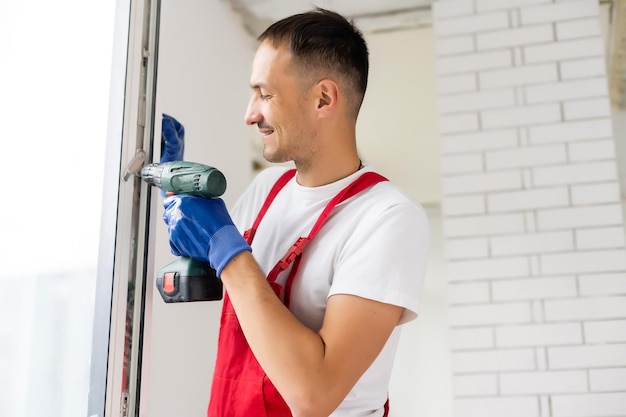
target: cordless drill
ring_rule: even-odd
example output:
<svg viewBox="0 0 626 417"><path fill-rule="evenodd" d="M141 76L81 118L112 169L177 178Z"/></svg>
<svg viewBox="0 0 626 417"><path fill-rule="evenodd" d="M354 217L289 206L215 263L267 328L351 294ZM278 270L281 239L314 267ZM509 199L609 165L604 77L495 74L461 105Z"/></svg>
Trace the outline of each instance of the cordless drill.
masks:
<svg viewBox="0 0 626 417"><path fill-rule="evenodd" d="M186 257L180 257L157 272L156 285L165 303L221 300L223 291L221 280L217 277L214 269L210 267L209 263ZM184 161L174 161L164 163L147 165L141 169L141 178L149 184L153 185L167 193L184 194L206 198L215 198L220 196L226 191L226 180L223 174L215 168L202 164Z"/></svg>

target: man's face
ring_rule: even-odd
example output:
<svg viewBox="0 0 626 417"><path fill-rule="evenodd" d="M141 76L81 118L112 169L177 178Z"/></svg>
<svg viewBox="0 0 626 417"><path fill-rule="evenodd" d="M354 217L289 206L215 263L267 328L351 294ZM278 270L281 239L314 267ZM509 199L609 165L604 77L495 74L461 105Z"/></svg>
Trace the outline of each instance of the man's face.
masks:
<svg viewBox="0 0 626 417"><path fill-rule="evenodd" d="M302 80L307 78L296 73L291 63L292 56L286 47L274 48L270 42L266 40L260 45L254 58L250 82L252 94L245 116L245 122L250 125L256 124L261 132L264 146L263 154L266 160L273 162L299 161L304 163L314 155L314 139L315 132L313 128L311 111L314 105L309 86Z"/></svg>

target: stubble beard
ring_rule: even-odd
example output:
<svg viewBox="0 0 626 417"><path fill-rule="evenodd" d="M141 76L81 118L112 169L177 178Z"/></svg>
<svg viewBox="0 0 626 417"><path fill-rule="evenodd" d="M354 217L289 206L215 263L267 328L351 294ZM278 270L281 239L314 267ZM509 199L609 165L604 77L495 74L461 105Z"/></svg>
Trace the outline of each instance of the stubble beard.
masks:
<svg viewBox="0 0 626 417"><path fill-rule="evenodd" d="M263 152L263 156L265 160L271 163L281 163L288 162L289 160L285 154L284 152L281 152L277 150L273 152L269 151L267 145L264 145Z"/></svg>
<svg viewBox="0 0 626 417"><path fill-rule="evenodd" d="M297 138L292 138L289 148L279 149L275 142L273 150L266 145L264 145L263 152L263 156L265 160L271 163L284 163L293 161L299 170L306 170L312 163L317 153L313 145L314 141L313 135L301 135Z"/></svg>

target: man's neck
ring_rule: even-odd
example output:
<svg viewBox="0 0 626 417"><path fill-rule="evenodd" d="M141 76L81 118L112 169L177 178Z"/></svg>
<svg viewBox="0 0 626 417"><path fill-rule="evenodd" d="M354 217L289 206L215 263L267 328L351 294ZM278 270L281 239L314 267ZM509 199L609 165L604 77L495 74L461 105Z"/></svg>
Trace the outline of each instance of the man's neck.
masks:
<svg viewBox="0 0 626 417"><path fill-rule="evenodd" d="M349 176L361 169L363 165L356 152L354 155L344 158L339 162L335 157L334 161L329 160L325 160L314 166L302 166L296 162L297 174L297 181L301 186L308 187L317 187L333 183Z"/></svg>

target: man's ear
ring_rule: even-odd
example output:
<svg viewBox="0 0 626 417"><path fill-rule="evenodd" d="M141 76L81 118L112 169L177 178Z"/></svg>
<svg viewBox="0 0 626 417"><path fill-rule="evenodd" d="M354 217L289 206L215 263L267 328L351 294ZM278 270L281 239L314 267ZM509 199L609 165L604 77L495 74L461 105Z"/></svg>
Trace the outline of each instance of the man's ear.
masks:
<svg viewBox="0 0 626 417"><path fill-rule="evenodd" d="M317 111L323 111L334 110L338 104L339 88L336 82L330 79L324 79L319 81L317 87L317 95L318 93L317 102Z"/></svg>

